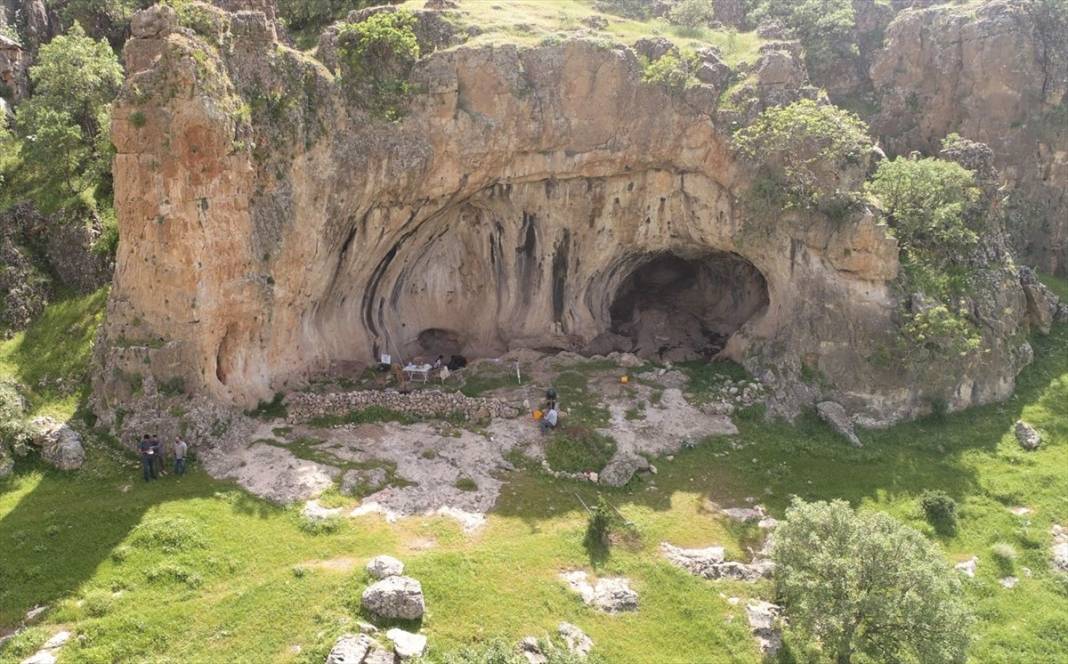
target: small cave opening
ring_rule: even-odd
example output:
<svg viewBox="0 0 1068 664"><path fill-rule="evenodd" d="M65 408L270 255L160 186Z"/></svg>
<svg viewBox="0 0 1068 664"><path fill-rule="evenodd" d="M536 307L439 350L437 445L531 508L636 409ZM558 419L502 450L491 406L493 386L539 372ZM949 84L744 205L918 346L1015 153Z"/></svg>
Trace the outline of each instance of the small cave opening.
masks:
<svg viewBox="0 0 1068 664"><path fill-rule="evenodd" d="M464 343L459 334L451 330L439 328L429 328L421 331L417 336L413 354L419 357L430 360L442 356L447 360L454 355L459 355L464 349Z"/></svg>
<svg viewBox="0 0 1068 664"><path fill-rule="evenodd" d="M647 254L638 258L630 272L621 282L614 295L609 309L611 333L617 350L627 350L645 358L669 361L711 359L723 349L729 338L751 319L766 310L769 300L767 283L760 271L750 262L738 254L709 250L691 258L668 252Z"/></svg>

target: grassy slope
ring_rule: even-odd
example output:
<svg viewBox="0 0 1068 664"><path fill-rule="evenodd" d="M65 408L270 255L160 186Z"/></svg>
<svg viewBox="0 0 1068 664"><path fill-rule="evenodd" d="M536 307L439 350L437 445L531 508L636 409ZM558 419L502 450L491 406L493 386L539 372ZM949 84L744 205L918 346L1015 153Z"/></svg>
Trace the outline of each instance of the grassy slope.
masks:
<svg viewBox="0 0 1068 664"><path fill-rule="evenodd" d="M589 29L580 20L590 16L600 16L609 23L604 30L596 32L618 42L630 44L643 37L660 36L668 38L683 48L693 49L711 44L720 48L725 61L732 66L742 60L755 61L762 41L755 32L739 33L729 30L700 29L695 31L688 31L659 20L644 22L627 19L593 10L592 2L580 0L458 0L460 11L467 13L463 22L476 25L482 32L466 44L536 44L547 38ZM424 0L407 0L403 6L411 10L423 7Z"/></svg>
<svg viewBox="0 0 1068 664"><path fill-rule="evenodd" d="M1036 339L1037 359L1021 378L1020 391L1012 401L945 418L866 433L864 450L846 448L818 422L804 418L795 426L741 421L741 450L715 440L658 465L656 478L608 495L641 530L641 542L615 548L608 560L595 562L599 574L625 573L642 595L639 613L611 618L586 609L555 580L558 570L594 564L581 545L584 521L573 492L592 500L591 488L524 472L511 475L485 531L466 538L453 523L439 519L411 519L390 527L373 517L345 522L336 534L305 534L294 511L272 507L199 473L146 486L138 480L136 461L95 440L85 470L70 476L27 464L0 491L0 626L11 626L35 603L54 605L44 627L29 630L0 652L0 662L17 662L61 624L85 637L64 650L63 661L321 661L332 639L354 621L367 557L390 552L405 560L426 591L430 612L423 625L437 654L478 638L501 635L511 639L552 629L562 619L586 628L610 662L639 662L658 651L664 662L757 662L740 607L728 605L726 597L768 593L768 586L705 582L690 577L662 562L656 551L660 541L697 546L724 544L732 556L742 556L754 533L717 519L709 503L738 504L753 495L779 514L791 493L810 498L843 497L864 508L887 511L936 537L921 519L914 499L923 489L942 488L961 501L962 517L958 535L939 539L952 559L980 556L979 576L965 585L981 621L972 659L978 662L1047 662L1068 654L1068 583L1048 571L1049 525L1068 518L1068 327L1061 326L1050 338ZM54 304L41 325L1 347L0 372L36 378L83 373L88 328L99 315L102 295ZM171 553L134 544L134 527L166 516L180 517L202 534L207 546ZM1001 589L990 545L1007 541L1019 551L1017 589ZM1037 453L1021 453L1010 433L1012 424L1021 415L1044 430L1048 442ZM72 398L42 391L35 406L62 412ZM44 352L64 345L82 359L65 361ZM1012 516L1006 508L1022 504L1036 510L1027 520ZM78 330L78 335L56 335L55 329Z"/></svg>

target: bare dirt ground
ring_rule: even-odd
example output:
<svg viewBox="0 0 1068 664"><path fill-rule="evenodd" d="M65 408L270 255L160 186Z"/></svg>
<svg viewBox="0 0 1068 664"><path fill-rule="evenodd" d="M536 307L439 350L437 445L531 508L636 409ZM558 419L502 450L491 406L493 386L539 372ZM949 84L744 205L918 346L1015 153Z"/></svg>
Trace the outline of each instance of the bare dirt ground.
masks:
<svg viewBox="0 0 1068 664"><path fill-rule="evenodd" d="M478 528L495 503L517 453L534 460L544 459L544 440L533 418L527 415L512 419L495 419L481 426L459 426L445 422L345 424L331 427L288 425L282 419L260 424L246 443L208 454L204 464L215 477L232 479L251 492L281 504L312 500L340 482L347 472L366 472L381 468L388 481L366 494L350 516L378 513L390 520L413 514L441 514L457 519L468 532ZM525 367L524 384L504 384L484 393L511 402L526 413L538 405L546 386L554 383L562 372L582 371L587 378L584 395L589 405L608 411L608 424L597 429L617 441L617 454L639 455L650 459L670 454L712 435L733 435L738 431L720 407L693 404L685 397L686 376L675 369L643 372L641 380L623 384L619 378L630 370L603 361L593 365L573 354L543 355L525 350L520 357L489 364L489 369L504 373L519 358ZM567 425L569 404L561 398L562 425ZM468 370L486 371L477 365Z"/></svg>

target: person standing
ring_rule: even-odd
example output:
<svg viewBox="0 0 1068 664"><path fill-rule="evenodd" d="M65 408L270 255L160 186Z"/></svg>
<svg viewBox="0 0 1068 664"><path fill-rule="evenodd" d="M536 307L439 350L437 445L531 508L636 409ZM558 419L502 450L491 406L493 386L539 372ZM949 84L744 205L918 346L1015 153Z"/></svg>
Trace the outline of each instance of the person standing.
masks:
<svg viewBox="0 0 1068 664"><path fill-rule="evenodd" d="M141 456L143 475L145 483L156 478L156 473L154 463L154 454L152 440L148 434L145 433L139 444L139 449Z"/></svg>
<svg viewBox="0 0 1068 664"><path fill-rule="evenodd" d="M156 474L162 476L164 469L164 461L163 446L158 434L153 434L151 443L152 445L153 456L156 466Z"/></svg>
<svg viewBox="0 0 1068 664"><path fill-rule="evenodd" d="M174 450L175 464L174 473L179 476L184 475L185 471L185 459L188 448L187 444L180 436L175 439Z"/></svg>

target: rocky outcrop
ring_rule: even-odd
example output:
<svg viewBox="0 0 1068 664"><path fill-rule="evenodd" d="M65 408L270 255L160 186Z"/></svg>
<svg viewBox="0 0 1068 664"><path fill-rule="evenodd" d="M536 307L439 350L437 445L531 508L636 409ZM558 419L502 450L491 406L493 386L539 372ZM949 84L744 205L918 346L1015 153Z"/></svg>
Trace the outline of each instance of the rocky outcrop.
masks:
<svg viewBox="0 0 1068 664"><path fill-rule="evenodd" d="M85 452L83 447L81 435L67 424L58 422L48 417L40 417L33 420L32 425L36 435L32 443L40 449L41 458L51 465L60 470L75 470L81 467L85 460Z"/></svg>
<svg viewBox="0 0 1068 664"><path fill-rule="evenodd" d="M635 276L654 263L663 279L705 279L724 298L667 300L673 311L685 309L709 331L708 347L743 363L778 393L798 384L802 361L826 378L826 396L877 423L917 415L936 397L955 409L1008 396L1024 355L1016 354L1023 296L1018 286L1005 289L982 361L931 363L942 379L934 384L876 360L873 348L891 348L898 329L897 246L871 210L837 221L789 210L763 223L737 203L753 180L752 166L735 161L712 84L679 94L644 82L641 64L632 49L575 39L539 47L483 46L434 51L432 34L406 80L411 91L389 123L347 88L349 78L321 47L321 62L248 31L235 31L234 14L220 19L221 32L206 40L156 10L137 22L125 54L129 82L114 109L115 184L122 239L104 334L98 347L94 401L106 424L127 390L120 377L139 371L227 403L250 406L339 361L373 362L381 352L405 358L426 354L431 341L446 338L469 356L491 356L516 347L582 349L597 336L656 313L629 297ZM785 94L800 74L790 48L766 51L757 79ZM155 346L127 354L121 340L155 340ZM787 415L798 412L800 399L771 403Z"/></svg>
<svg viewBox="0 0 1068 664"><path fill-rule="evenodd" d="M23 98L28 92L28 59L20 44L16 41L0 34L0 97L10 104L17 102ZM4 115L0 113L0 123L6 123L7 119Z"/></svg>
<svg viewBox="0 0 1068 664"><path fill-rule="evenodd" d="M906 154L914 149L936 154L944 137L952 132L989 145L1008 195L1009 228L1023 260L1051 273L1068 271L1068 82L1068 10L1042 0L992 0L975 6L941 5L904 11L887 27L885 45L875 56L870 72L880 110L872 119L872 127L890 153Z"/></svg>
<svg viewBox="0 0 1068 664"><path fill-rule="evenodd" d="M834 431L845 439L854 447L862 447L862 443L856 434L854 424L845 409L838 403L826 401L817 404L817 412L820 418L826 422Z"/></svg>
<svg viewBox="0 0 1068 664"><path fill-rule="evenodd" d="M585 604L595 607L607 613L614 613L634 611L638 610L638 593L630 588L629 580L621 577L597 579L594 583L590 583L586 572L579 570L561 573L561 579L567 584L568 588L580 596Z"/></svg>

